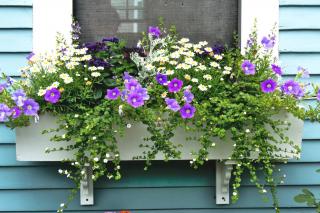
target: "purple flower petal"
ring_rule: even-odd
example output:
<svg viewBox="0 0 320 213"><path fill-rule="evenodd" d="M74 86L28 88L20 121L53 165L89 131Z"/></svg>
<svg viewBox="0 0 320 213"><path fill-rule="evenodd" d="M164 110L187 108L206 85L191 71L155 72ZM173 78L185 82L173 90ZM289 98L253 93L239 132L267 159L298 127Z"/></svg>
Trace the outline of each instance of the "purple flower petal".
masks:
<svg viewBox="0 0 320 213"><path fill-rule="evenodd" d="M180 109L180 114L183 119L192 118L194 115L196 111L195 107L194 107L191 105L187 103Z"/></svg>
<svg viewBox="0 0 320 213"><path fill-rule="evenodd" d="M37 115L40 108L38 103L36 102L32 99L26 99L28 100L24 101L24 105L22 106L24 114L28 116L35 116Z"/></svg>
<svg viewBox="0 0 320 213"><path fill-rule="evenodd" d="M255 69L255 65L253 64L248 60L244 60L244 62L242 64L242 70L243 70L245 75L254 75L256 71Z"/></svg>
<svg viewBox="0 0 320 213"><path fill-rule="evenodd" d="M132 107L137 108L143 105L144 103L143 97L139 94L135 92L133 92L129 94L127 98L128 105L129 103Z"/></svg>
<svg viewBox="0 0 320 213"><path fill-rule="evenodd" d="M9 116L10 116L12 112L8 106L6 104L0 103L0 122L5 122L9 120Z"/></svg>
<svg viewBox="0 0 320 213"><path fill-rule="evenodd" d="M184 99L187 103L191 103L193 101L194 97L194 96L190 90L185 90L184 93Z"/></svg>
<svg viewBox="0 0 320 213"><path fill-rule="evenodd" d="M19 107L13 107L11 110L12 114L12 118L15 119L19 117L20 117L20 116L22 113Z"/></svg>
<svg viewBox="0 0 320 213"><path fill-rule="evenodd" d="M53 103L53 104L58 102L61 96L61 95L60 91L56 88L52 88L48 90L47 90L44 96L45 101L52 103Z"/></svg>
<svg viewBox="0 0 320 213"><path fill-rule="evenodd" d="M164 85L166 84L168 80L166 75L159 73L156 75L156 79L159 84Z"/></svg>
<svg viewBox="0 0 320 213"><path fill-rule="evenodd" d="M280 77L283 73L281 67L274 64L270 65L272 66L272 69L274 73L280 75Z"/></svg>
<svg viewBox="0 0 320 213"><path fill-rule="evenodd" d="M275 82L274 80L270 78L271 79L264 80L266 81L261 82L261 88L262 92L267 93L271 93L275 91L277 86L276 80Z"/></svg>
<svg viewBox="0 0 320 213"><path fill-rule="evenodd" d="M108 89L105 96L106 99L113 100L117 99L120 95L121 93L119 89L118 88L114 88L112 89Z"/></svg>
<svg viewBox="0 0 320 213"><path fill-rule="evenodd" d="M167 105L167 107L171 110L175 112L179 111L181 107L180 106L178 102L174 99L166 98L165 101Z"/></svg>
<svg viewBox="0 0 320 213"><path fill-rule="evenodd" d="M161 31L159 27L155 26L149 26L149 30L148 28L149 35L150 34L155 37L159 38L161 34Z"/></svg>
<svg viewBox="0 0 320 213"><path fill-rule="evenodd" d="M288 95L292 95L297 98L300 98L304 96L304 91L300 86L298 82L294 82L296 81L289 79L291 80L287 80L281 87L281 91L285 94Z"/></svg>
<svg viewBox="0 0 320 213"><path fill-rule="evenodd" d="M11 96L12 100L14 100L17 106L21 107L22 105L23 107L24 102L27 98L26 94L25 93L22 89L21 89L14 91Z"/></svg>
<svg viewBox="0 0 320 213"><path fill-rule="evenodd" d="M265 36L265 37L262 38L261 43L264 47L264 48L268 49L272 49L275 45L275 37L273 36L274 37L269 37L269 38Z"/></svg>
<svg viewBox="0 0 320 213"><path fill-rule="evenodd" d="M173 92L177 92L181 90L179 89L181 89L183 85L183 81L176 78L175 78L169 82L168 87L168 91L172 93Z"/></svg>

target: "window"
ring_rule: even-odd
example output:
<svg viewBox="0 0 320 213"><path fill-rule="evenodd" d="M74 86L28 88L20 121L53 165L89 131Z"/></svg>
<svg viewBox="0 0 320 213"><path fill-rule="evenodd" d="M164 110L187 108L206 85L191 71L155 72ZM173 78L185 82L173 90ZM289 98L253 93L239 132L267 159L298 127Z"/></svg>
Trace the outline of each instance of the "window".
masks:
<svg viewBox="0 0 320 213"><path fill-rule="evenodd" d="M216 42L232 44L233 32L238 31L238 0L179 0L73 0L74 10L74 14L82 28L82 41L96 41L100 40L104 37L116 36L128 40L129 45L134 45L141 36L141 32L145 31L149 25L158 25L158 17L163 17L166 24L171 25L172 24L176 26L178 31L182 36L186 36L195 41L199 41L204 40L208 41L212 44Z"/></svg>

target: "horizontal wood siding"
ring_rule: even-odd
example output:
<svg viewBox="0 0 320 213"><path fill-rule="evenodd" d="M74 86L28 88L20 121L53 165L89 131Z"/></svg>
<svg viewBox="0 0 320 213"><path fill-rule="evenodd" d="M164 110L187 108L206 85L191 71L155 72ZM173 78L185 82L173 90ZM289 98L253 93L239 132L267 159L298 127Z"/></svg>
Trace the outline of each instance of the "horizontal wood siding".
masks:
<svg viewBox="0 0 320 213"><path fill-rule="evenodd" d="M263 202L262 198L247 177L244 177L244 182L240 192L241 197L238 203L225 206L219 206L215 204L214 195L215 185L214 162L211 161L198 170L191 169L188 162L174 161L169 163L155 162L148 172L143 171L143 162L124 162L122 166L123 170L123 179L117 182L104 179L95 184L95 206L80 206L78 197L71 205L68 212L80 212L101 213L107 210L117 210L126 209L131 210L135 213L268 213L273 211L269 202ZM15 132L0 124L0 212L52 212L56 210L60 203L65 201L73 185L71 181L58 174L57 169L67 167L58 163L51 163L17 162L15 158ZM318 21L320 17L320 0L281 0L280 11L280 47L281 53L280 57L287 77L292 77L299 65L307 67L312 74L312 81L320 83L320 25ZM320 124L314 124L306 121L304 129L303 144L301 160L292 160L287 164L276 165L279 170L278 177L286 174L286 180L279 188L280 204L282 208L282 213L313 213L315 210L294 202L293 198L303 187L309 187L316 193L320 193L319 175L314 171L320 167ZM32 0L0 0L0 69L13 76L19 76L19 67L26 65L25 56L32 50Z"/></svg>

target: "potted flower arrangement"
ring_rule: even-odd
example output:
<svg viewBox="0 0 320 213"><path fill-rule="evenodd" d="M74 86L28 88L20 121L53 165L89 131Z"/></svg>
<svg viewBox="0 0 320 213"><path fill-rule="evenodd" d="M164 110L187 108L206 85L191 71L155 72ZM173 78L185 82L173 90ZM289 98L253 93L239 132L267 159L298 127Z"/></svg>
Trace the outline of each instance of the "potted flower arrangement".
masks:
<svg viewBox="0 0 320 213"><path fill-rule="evenodd" d="M4 122L9 127L22 130L44 119L52 119L53 127L43 133L54 133L50 140L64 145L57 148L49 148L42 151L51 152L68 151L73 156L66 160L72 164L71 170L59 170L79 186L86 166L90 165L93 171L92 178L96 180L103 176L116 179L121 179L120 167L121 157L120 141L128 132L132 125L141 124L146 135L142 135L140 147L142 152L133 158L146 160L146 168L156 159L179 159L184 154L182 148L190 139L197 149L187 152L191 167L197 168L210 159L220 159L212 157L218 141L232 141L232 149L227 158L236 162L233 185L233 202L239 198L238 189L241 184L241 176L246 170L261 193L266 193L266 185L271 186L275 210L279 212L276 196L276 182L273 177L274 169L274 159L285 160L299 154L300 148L286 132L295 125L300 128L297 140L301 140L302 120L308 117L317 120L318 108L306 110L298 104L305 97L312 96L314 92L307 92L307 85L297 81L308 74L303 68L294 80L283 80L281 76L283 71L272 58L272 49L275 44L274 35L264 37L260 43L254 30L250 37L245 53L241 54L236 38L234 47L227 47L219 45L211 46L205 40L194 44L187 38L180 38L173 27L167 30L160 23L160 27L150 27L135 48L127 48L125 42L116 38L106 38L99 42L80 44L78 26L72 32L73 42L69 43L61 35L57 35L57 44L55 53L43 55L29 55L28 60L29 64L22 72L23 80L15 80L5 77L6 82L0 84L0 122ZM185 141L173 141L174 137L181 133L180 129L188 133ZM260 169L265 175L265 182L258 180L257 173ZM62 205L58 211L62 211L68 205Z"/></svg>

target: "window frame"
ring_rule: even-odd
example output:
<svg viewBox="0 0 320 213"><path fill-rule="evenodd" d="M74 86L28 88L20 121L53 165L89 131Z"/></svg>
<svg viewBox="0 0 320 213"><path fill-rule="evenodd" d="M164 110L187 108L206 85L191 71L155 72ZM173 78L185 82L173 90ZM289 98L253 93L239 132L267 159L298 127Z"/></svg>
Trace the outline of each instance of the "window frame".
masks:
<svg viewBox="0 0 320 213"><path fill-rule="evenodd" d="M66 36L66 38L70 40L70 34L73 10L73 0L33 0L33 52L37 53L50 51L54 50L55 44L55 37L57 32L61 33ZM271 30L275 28L276 37L279 38L279 0L239 0L239 17L238 21L240 38L241 42L241 47L243 50L246 45L248 37L253 27L255 19L257 21L258 36L260 40L264 36L270 34ZM274 52L274 56L278 58L279 52L278 44Z"/></svg>

